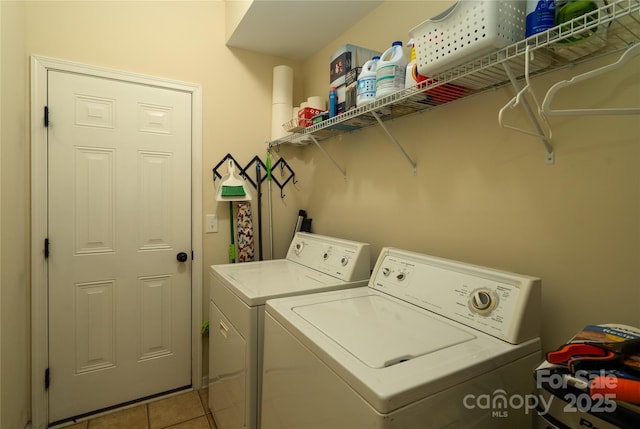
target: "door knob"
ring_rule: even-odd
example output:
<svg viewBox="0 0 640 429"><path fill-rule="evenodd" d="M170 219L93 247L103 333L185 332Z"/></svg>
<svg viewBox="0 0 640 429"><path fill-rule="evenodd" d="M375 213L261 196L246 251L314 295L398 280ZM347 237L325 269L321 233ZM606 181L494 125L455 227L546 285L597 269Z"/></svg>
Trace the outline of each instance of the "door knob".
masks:
<svg viewBox="0 0 640 429"><path fill-rule="evenodd" d="M176 257L179 262L183 262L187 261L188 257L187 253L185 252L181 252L177 254Z"/></svg>

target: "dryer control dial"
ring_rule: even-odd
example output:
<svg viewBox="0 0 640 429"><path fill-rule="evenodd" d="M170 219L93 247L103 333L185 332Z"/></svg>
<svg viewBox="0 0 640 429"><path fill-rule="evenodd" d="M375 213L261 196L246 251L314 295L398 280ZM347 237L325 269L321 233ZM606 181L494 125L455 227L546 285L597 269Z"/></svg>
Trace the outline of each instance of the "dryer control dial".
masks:
<svg viewBox="0 0 640 429"><path fill-rule="evenodd" d="M343 267L348 265L349 261L349 257L348 256L344 256L340 259L340 263Z"/></svg>
<svg viewBox="0 0 640 429"><path fill-rule="evenodd" d="M300 255L304 248L304 242L300 241L296 243L294 247L294 251L296 255Z"/></svg>
<svg viewBox="0 0 640 429"><path fill-rule="evenodd" d="M471 294L469 301L469 308L473 311L479 314L484 315L488 314L496 307L497 303L497 298L493 292L489 289L475 289Z"/></svg>

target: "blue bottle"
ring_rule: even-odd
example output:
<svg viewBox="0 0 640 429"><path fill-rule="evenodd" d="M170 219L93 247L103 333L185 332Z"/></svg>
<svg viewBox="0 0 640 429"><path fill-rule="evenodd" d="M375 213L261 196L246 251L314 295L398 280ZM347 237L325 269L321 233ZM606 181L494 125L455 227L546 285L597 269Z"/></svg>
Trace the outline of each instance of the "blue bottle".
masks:
<svg viewBox="0 0 640 429"><path fill-rule="evenodd" d="M331 88L330 86L329 97L329 117L333 117L337 115L337 104L338 104L336 87L332 86Z"/></svg>
<svg viewBox="0 0 640 429"><path fill-rule="evenodd" d="M556 9L555 0L528 0L526 4L526 37L548 30L554 26Z"/></svg>

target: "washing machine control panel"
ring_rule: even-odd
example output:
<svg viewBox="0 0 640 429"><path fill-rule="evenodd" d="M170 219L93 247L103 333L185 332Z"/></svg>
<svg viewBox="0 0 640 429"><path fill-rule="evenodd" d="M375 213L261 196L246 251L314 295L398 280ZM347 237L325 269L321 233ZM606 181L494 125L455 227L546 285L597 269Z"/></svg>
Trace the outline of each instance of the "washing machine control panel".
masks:
<svg viewBox="0 0 640 429"><path fill-rule="evenodd" d="M539 330L539 317L540 283L538 279L455 261L386 248L382 252L374 269L369 286L394 296L410 303L516 344L531 332Z"/></svg>
<svg viewBox="0 0 640 429"><path fill-rule="evenodd" d="M292 241L287 255L287 259L324 273L338 278L344 281L356 281L369 279L370 273L370 257L369 244L313 234L298 232Z"/></svg>
<svg viewBox="0 0 640 429"><path fill-rule="evenodd" d="M480 288L472 291L469 301L469 306L470 310L479 314L487 315L491 313L496 307L498 302L498 298L496 294L490 289L486 288Z"/></svg>

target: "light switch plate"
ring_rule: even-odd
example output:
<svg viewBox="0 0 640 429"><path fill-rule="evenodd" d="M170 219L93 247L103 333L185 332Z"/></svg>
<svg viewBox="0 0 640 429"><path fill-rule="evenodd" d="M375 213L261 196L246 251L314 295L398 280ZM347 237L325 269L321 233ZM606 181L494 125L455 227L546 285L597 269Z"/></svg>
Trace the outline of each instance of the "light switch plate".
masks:
<svg viewBox="0 0 640 429"><path fill-rule="evenodd" d="M206 233L217 233L218 231L218 219L216 214L207 214L205 220L205 229Z"/></svg>

